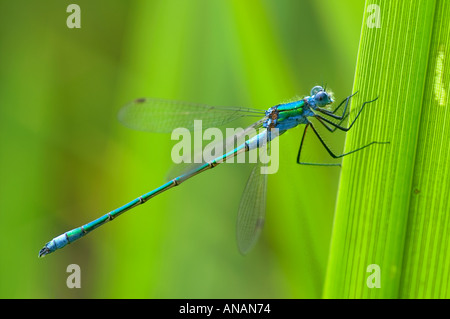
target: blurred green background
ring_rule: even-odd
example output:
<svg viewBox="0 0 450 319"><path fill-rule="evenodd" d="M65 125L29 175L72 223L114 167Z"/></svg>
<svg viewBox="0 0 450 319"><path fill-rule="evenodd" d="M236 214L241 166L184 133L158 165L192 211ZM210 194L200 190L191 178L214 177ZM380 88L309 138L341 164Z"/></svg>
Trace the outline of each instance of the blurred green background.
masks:
<svg viewBox="0 0 450 319"><path fill-rule="evenodd" d="M364 1L235 0L99 1L75 1L81 8L81 29L69 29L66 25L68 0L12 1L0 0L0 223L2 227L0 246L0 298L321 298L326 267L340 169L302 166L295 164L302 128L296 129L280 138L280 168L277 174L269 176L267 219L262 238L251 253L244 257L239 254L235 242L236 213L247 176L231 165L223 165L155 198L77 242L43 259L36 258L44 244L57 235L86 223L162 184L171 165L170 153L173 142L168 135L137 132L121 126L117 120L117 110L129 101L142 96L166 98L218 105L237 105L264 109L297 96L307 95L314 85L326 83L339 101L351 93L364 7ZM81 267L81 289L66 288L67 266L74 263Z"/></svg>

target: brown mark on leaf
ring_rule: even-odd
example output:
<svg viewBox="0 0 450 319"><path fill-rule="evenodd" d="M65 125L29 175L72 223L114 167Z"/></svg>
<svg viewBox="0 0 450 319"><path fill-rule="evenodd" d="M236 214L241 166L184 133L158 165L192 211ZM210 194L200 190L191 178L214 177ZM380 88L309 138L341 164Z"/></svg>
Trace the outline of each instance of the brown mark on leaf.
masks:
<svg viewBox="0 0 450 319"><path fill-rule="evenodd" d="M134 101L136 103L143 103L147 100L144 98L139 98Z"/></svg>

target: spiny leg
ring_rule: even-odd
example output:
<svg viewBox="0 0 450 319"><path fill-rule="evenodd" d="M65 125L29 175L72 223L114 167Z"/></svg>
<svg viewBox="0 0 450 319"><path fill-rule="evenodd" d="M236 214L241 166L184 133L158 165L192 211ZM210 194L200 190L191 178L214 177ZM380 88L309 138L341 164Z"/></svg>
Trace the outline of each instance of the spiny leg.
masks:
<svg viewBox="0 0 450 319"><path fill-rule="evenodd" d="M324 121L322 116L318 117L319 116L315 116L320 123L329 131L332 133L334 133L338 127L337 126L341 127L341 125L345 120L347 118L348 114L346 116L335 125L335 123L332 124L335 126L331 127Z"/></svg>
<svg viewBox="0 0 450 319"><path fill-rule="evenodd" d="M340 130L347 132L354 124L363 110L365 105L368 103L371 103L377 100L378 98L378 97L373 100L364 102L361 108L357 114L355 118L352 122L348 128L346 128L340 125L343 122L341 122L338 124L337 124L326 118L318 114L315 114L315 117L326 122L331 125ZM321 120L320 122L323 124L323 123Z"/></svg>
<svg viewBox="0 0 450 319"><path fill-rule="evenodd" d="M319 163L301 162L300 160L301 152L308 127L311 123L307 123L309 124L306 124L302 137L298 152L297 159L297 164L303 165L322 166L341 166L341 164L339 163Z"/></svg>
<svg viewBox="0 0 450 319"><path fill-rule="evenodd" d="M318 114L315 114L315 118L317 118L322 125L328 130L333 133L337 129L347 132L353 125L356 121L359 116L367 103L371 103L377 100L378 97L370 101L364 102L356 117L347 129L341 125L350 114L346 114L348 103L351 97L352 97L359 92L355 92L355 93L349 96L340 103L337 108L332 111L329 111L321 108L317 108L317 110L324 114L334 118L341 120L337 124L322 116ZM297 157L297 163L304 165L329 166L341 166L341 163L309 163L300 161L300 156L307 130L308 126L312 127L314 132L319 139L322 144L330 155L334 158L340 158L363 149L373 144L389 144L389 142L380 142L374 141L370 143L352 151L339 155L335 155L327 145L319 134L316 129L312 123L308 121L305 127L299 149ZM334 113L342 106L344 102L346 102L342 116L336 116ZM327 123L328 123L334 127L330 127Z"/></svg>
<svg viewBox="0 0 450 319"><path fill-rule="evenodd" d="M314 126L311 122L307 123L309 124L320 141L330 155L332 157L337 159L356 152L361 150L371 145L376 144L389 144L389 142L380 142L374 141L367 144L363 146L349 152L338 155L335 155L331 150L326 144L325 142L319 134Z"/></svg>

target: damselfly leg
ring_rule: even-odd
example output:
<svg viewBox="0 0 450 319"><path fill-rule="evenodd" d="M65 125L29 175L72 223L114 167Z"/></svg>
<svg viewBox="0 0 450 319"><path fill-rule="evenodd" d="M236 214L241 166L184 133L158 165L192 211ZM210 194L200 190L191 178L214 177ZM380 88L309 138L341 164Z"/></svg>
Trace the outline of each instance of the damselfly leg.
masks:
<svg viewBox="0 0 450 319"><path fill-rule="evenodd" d="M341 125L349 115L346 111L350 98L354 96L358 92L356 92L345 99L332 111L321 108L317 108L316 110L335 119L340 120L339 123L335 123L321 115L317 114L314 116L326 129L332 133L337 129L345 132L349 131L356 121L364 108L366 104L376 101L378 97L370 101L364 102L357 114L355 118L348 127L344 127ZM390 142L381 142L373 141L354 150L341 154L337 155L333 152L320 135L313 123L309 120L305 127L300 144L296 162L303 165L326 166L341 166L341 163L318 163L302 162L300 159L301 153L306 135L307 130L310 125L313 131L321 143L332 158L338 159L356 152L374 144L387 144ZM345 105L343 114L339 116L334 113L342 106L345 101Z"/></svg>

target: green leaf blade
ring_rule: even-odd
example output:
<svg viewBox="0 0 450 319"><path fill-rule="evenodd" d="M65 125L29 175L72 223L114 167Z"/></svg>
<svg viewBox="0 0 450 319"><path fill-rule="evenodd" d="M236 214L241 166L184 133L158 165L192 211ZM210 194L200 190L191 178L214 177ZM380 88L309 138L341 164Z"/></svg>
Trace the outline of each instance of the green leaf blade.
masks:
<svg viewBox="0 0 450 319"><path fill-rule="evenodd" d="M435 7L435 3L431 1L389 1L367 1L366 8L375 3L380 8L381 28L370 28L368 24L371 13L366 10L362 33L354 86L354 91L360 92L352 102L352 107L360 107L363 102L379 96L377 101L367 106L354 128L347 135L345 151L350 151L373 141L389 141L390 145L378 145L344 158L343 162L324 296L328 298L394 298L398 296L401 278L403 255L407 227L411 185L413 180L415 155L418 138L422 103ZM368 288L367 279L371 274L366 268L373 263L381 268L381 288Z"/></svg>
<svg viewBox="0 0 450 319"><path fill-rule="evenodd" d="M420 130L415 160L414 172L409 211L409 218L405 248L401 283L399 295L403 298L449 298L450 294L448 290L450 265L449 254L450 171L450 114L448 100L450 78L449 74L450 66L449 54L450 44L450 26L447 21L450 13L450 4L446 1L438 1L436 9L423 101Z"/></svg>

